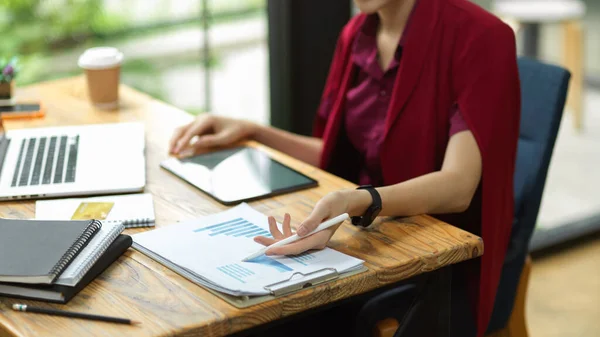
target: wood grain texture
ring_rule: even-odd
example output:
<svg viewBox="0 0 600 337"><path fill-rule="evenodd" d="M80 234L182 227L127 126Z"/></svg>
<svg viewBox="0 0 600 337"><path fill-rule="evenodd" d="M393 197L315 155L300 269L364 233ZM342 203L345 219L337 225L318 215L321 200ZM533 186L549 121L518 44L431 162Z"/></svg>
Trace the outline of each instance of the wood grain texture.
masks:
<svg viewBox="0 0 600 337"><path fill-rule="evenodd" d="M9 308L16 300L0 298L0 335L23 336L109 336L120 335L153 336L173 335L184 336L223 336L358 294L432 270L478 256L483 253L483 244L480 238L428 216L419 216L403 219L381 219L369 229L361 230L345 223L329 242L332 248L365 260L368 272L325 284L245 309L238 309L145 256L131 249L85 289L65 306L37 302L36 305L125 317L142 321L141 325L133 327L119 325L13 312ZM142 121L146 128L147 166L146 192L153 193L158 227L220 211L226 208L159 167L159 163L168 157L167 144L174 128L191 120L190 116L175 108L125 86L120 88L121 106L119 111L108 112L94 109L87 101L83 78L75 77L20 89L17 96L21 100L41 100L49 107L45 119L6 122L7 129L30 127L135 121ZM351 183L254 142L246 143L264 150L280 161L318 180L319 187L249 203L257 210L281 220L284 213L289 212L295 224L308 215L316 201L327 193L338 189L355 187ZM0 216L8 218L30 218L34 216L34 203L30 201L0 203ZM134 234L148 229L126 229L125 234Z"/></svg>

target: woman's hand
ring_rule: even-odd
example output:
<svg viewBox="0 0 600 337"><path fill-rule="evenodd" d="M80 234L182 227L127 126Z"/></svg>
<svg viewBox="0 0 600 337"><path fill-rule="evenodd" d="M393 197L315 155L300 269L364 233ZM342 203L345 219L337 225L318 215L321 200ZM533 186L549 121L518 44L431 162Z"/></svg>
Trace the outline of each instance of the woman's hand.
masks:
<svg viewBox="0 0 600 337"><path fill-rule="evenodd" d="M337 225L311 235L306 236L311 232L320 224L326 220L344 213L359 213L368 207L370 203L370 195L367 191L345 190L330 193L324 197L317 203L309 216L302 222L297 231L297 235L306 237L284 246L271 248L266 253L266 255L296 255L311 249L321 249L325 248L328 242L340 225ZM269 216L269 228L273 238L269 238L261 236L255 238L256 242L267 246L293 235L290 224L291 219L289 214L285 214L283 224L283 232L279 231L275 219Z"/></svg>
<svg viewBox="0 0 600 337"><path fill-rule="evenodd" d="M190 152L192 153L199 152L201 149L206 148L229 145L246 138L251 137L255 129L255 125L251 122L207 114L198 117L192 122L186 125L176 129L171 139L169 150L171 154L177 155Z"/></svg>

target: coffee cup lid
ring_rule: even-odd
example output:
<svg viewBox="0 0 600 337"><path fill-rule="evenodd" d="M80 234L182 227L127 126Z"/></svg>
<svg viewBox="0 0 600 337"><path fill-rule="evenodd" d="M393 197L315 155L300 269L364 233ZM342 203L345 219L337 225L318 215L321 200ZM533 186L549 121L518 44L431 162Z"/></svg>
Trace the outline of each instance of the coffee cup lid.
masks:
<svg viewBox="0 0 600 337"><path fill-rule="evenodd" d="M88 69L102 69L112 67L121 64L123 60L123 53L118 51L118 49L111 47L95 47L86 50L83 54L79 57L78 64L81 68Z"/></svg>

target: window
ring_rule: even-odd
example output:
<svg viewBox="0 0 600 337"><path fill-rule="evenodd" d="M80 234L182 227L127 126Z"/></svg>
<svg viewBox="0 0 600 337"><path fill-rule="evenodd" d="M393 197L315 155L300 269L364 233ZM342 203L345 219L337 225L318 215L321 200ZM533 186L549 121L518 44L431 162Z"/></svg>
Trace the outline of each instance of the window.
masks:
<svg viewBox="0 0 600 337"><path fill-rule="evenodd" d="M266 0L81 0L77 1L59 0L52 1L14 0L0 8L0 29L3 33L3 42L0 46L0 55L8 57L15 55L20 57L22 68L17 84L24 85L46 80L82 74L77 65L77 58L87 47L105 45L117 47L124 52L125 61L122 67L122 82L194 114L209 110L215 113L247 118L261 122L268 122L268 62L266 20Z"/></svg>

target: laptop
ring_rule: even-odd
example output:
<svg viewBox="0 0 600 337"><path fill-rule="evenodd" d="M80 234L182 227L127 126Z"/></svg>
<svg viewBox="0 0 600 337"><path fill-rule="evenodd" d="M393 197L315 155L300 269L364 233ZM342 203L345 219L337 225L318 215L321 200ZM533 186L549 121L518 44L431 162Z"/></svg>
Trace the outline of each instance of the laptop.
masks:
<svg viewBox="0 0 600 337"><path fill-rule="evenodd" d="M24 129L5 131L0 125L0 200L33 199L69 196L137 192L142 191L145 185L145 145L143 124L137 123L108 124Z"/></svg>

